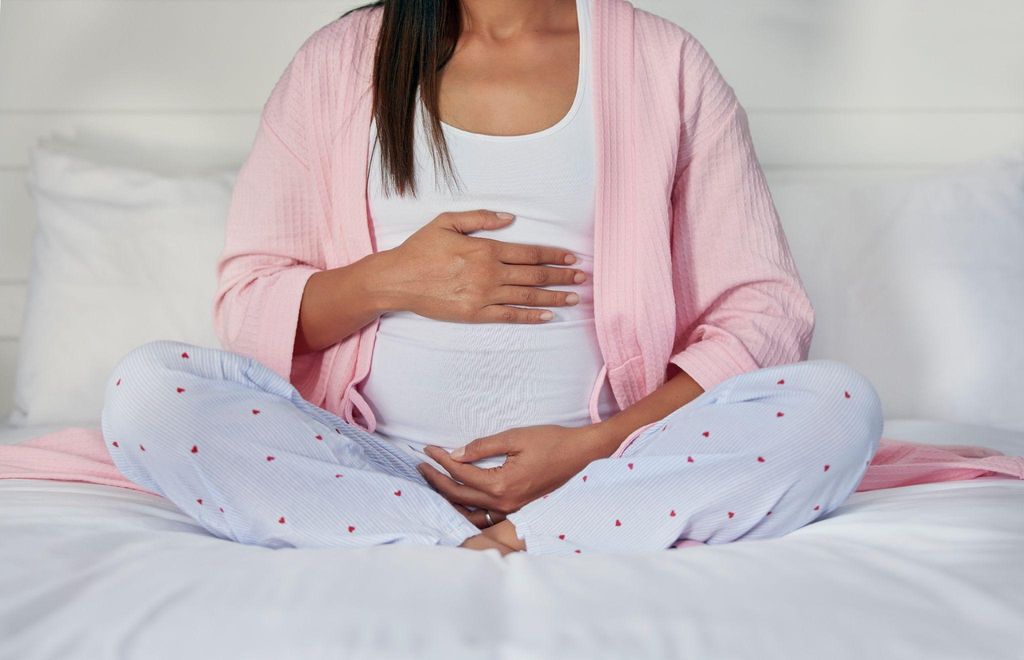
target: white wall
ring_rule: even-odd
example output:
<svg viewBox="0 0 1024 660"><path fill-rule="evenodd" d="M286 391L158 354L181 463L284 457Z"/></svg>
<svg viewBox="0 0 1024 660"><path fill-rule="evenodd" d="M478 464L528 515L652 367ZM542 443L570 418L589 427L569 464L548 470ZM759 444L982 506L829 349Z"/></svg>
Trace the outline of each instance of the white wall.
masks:
<svg viewBox="0 0 1024 660"><path fill-rule="evenodd" d="M739 0L635 0L634 5L665 16L685 27L704 43L748 110L758 153L770 179L828 171L851 174L924 170L998 152L1024 142L1024 3L1019 0ZM0 415L9 412L34 221L24 180L30 144L52 131L148 152L150 160L177 166L238 165L246 155L264 99L296 48L313 31L358 3L315 0L3 0L0 10Z"/></svg>

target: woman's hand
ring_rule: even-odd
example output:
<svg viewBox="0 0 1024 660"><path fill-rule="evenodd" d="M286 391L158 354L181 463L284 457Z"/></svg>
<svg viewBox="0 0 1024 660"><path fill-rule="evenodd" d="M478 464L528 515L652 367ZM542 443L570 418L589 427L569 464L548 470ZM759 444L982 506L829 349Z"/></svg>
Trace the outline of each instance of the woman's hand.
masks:
<svg viewBox="0 0 1024 660"><path fill-rule="evenodd" d="M596 426L574 427L547 424L515 428L477 439L450 454L437 446L426 446L425 453L445 468L451 476L445 475L425 462L417 466L427 481L478 527L488 527L484 509L490 511L492 521L499 522L507 514L561 486L593 460L606 456L601 448L607 445L606 439L597 435ZM497 467L483 468L472 465L472 461L503 454L508 455L505 463ZM481 510L471 511L466 507L474 507Z"/></svg>
<svg viewBox="0 0 1024 660"><path fill-rule="evenodd" d="M569 251L561 248L507 242L465 235L474 231L504 228L512 221L513 216L484 210L442 213L411 235L398 247L380 253L374 279L374 295L379 298L382 311L406 310L436 320L476 323L496 322L511 323L540 323L551 318L551 311L521 307L562 306L576 304L580 298L577 293L539 288L545 285L568 285L582 283L587 275L579 269L549 266L542 264L573 264L577 258Z"/></svg>

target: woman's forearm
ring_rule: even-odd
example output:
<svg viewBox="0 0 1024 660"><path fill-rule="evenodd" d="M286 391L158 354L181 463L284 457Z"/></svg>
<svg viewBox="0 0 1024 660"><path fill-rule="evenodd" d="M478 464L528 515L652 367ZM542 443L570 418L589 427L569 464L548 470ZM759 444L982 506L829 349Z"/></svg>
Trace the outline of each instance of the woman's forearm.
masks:
<svg viewBox="0 0 1024 660"><path fill-rule="evenodd" d="M351 264L315 273L307 280L301 300L294 349L296 355L317 351L344 340L374 320L385 310L381 297L375 294L374 283L379 277L379 253L373 253Z"/></svg>
<svg viewBox="0 0 1024 660"><path fill-rule="evenodd" d="M593 459L609 457L633 431L645 425L659 420L702 394L705 390L686 372L680 371L645 397L611 417L586 427L588 440Z"/></svg>

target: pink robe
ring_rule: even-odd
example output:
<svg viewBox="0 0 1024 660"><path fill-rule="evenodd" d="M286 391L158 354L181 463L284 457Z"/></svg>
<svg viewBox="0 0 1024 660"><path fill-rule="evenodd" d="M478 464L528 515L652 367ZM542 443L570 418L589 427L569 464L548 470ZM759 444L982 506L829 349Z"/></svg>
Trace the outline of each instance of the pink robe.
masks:
<svg viewBox="0 0 1024 660"><path fill-rule="evenodd" d="M601 379L607 377L620 407L625 409L665 382L671 364L685 371L707 390L733 375L762 367L807 359L815 313L803 287L755 153L743 107L701 44L682 27L622 0L591 0L593 78L598 162L593 283L596 328L605 365L592 390L591 411L594 422ZM307 400L371 431L376 421L355 386L368 374L376 321L341 342L314 353L293 356L299 305L306 280L315 272L347 265L375 251L366 200L372 46L383 10L376 8L353 13L318 30L303 43L274 87L264 107L250 154L237 177L228 216L225 248L217 265L218 289L213 304L216 331L225 349L253 356L292 382ZM941 447L884 439L858 490L865 490L994 474L1024 478L1024 460L979 447ZM73 427L0 449L0 478L35 478L93 482L143 490L115 471L98 430ZM625 438L617 454L644 428Z"/></svg>

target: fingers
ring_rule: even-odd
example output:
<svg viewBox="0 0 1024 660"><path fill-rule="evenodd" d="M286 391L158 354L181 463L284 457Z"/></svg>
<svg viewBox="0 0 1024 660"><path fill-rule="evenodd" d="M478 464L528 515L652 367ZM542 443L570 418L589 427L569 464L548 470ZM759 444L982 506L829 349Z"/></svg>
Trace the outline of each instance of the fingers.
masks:
<svg viewBox="0 0 1024 660"><path fill-rule="evenodd" d="M561 248L539 245L526 244L498 241L492 241L497 244L495 247L499 260L508 264L523 264L532 265L548 263L565 265L575 263L577 258L571 251ZM492 239L477 239L481 240L494 240Z"/></svg>
<svg viewBox="0 0 1024 660"><path fill-rule="evenodd" d="M475 488L457 482L426 463L420 463L417 468L429 484L451 502L489 509L498 509L496 498Z"/></svg>
<svg viewBox="0 0 1024 660"><path fill-rule="evenodd" d="M440 226L457 231L463 234L467 234L474 231L489 229L497 229L507 226L514 218L513 214L478 209L477 210L444 212L438 215L435 219Z"/></svg>
<svg viewBox="0 0 1024 660"><path fill-rule="evenodd" d="M475 322L481 322L529 324L537 324L546 322L553 318L553 312L546 309L534 309L495 304L483 307L476 316Z"/></svg>
<svg viewBox="0 0 1024 660"><path fill-rule="evenodd" d="M503 285L496 289L494 302L502 304L534 306L570 306L579 303L579 293L568 291L557 291L525 286L513 286Z"/></svg>
<svg viewBox="0 0 1024 660"><path fill-rule="evenodd" d="M475 466L470 463L459 462L453 459L448 452L440 448L428 445L424 449L424 453L439 463L457 480L472 487L490 494L496 479L496 475L493 471Z"/></svg>
<svg viewBox="0 0 1024 660"><path fill-rule="evenodd" d="M553 285L570 285L584 283L588 275L582 270L561 267L526 265L506 265L501 274L503 282L510 285L538 286Z"/></svg>
<svg viewBox="0 0 1024 660"><path fill-rule="evenodd" d="M470 463L485 458L513 453L516 447L506 434L498 434L475 439L461 448L462 452L457 449L447 459L454 463ZM442 463L447 469L449 467Z"/></svg>
<svg viewBox="0 0 1024 660"><path fill-rule="evenodd" d="M472 510L462 505L455 503L451 503L454 508L458 511L479 529L485 529L505 520L507 516L503 513L482 508ZM487 517L488 511L490 514L490 523Z"/></svg>
<svg viewBox="0 0 1024 660"><path fill-rule="evenodd" d="M490 510L490 517L495 525L505 520L507 516L505 513L494 510ZM486 513L489 511L485 509L483 510L479 510L480 518L482 520L483 528L493 526L487 522Z"/></svg>
<svg viewBox="0 0 1024 660"><path fill-rule="evenodd" d="M486 517L486 509L476 509L472 510L462 505L455 503L451 503L453 507L479 529L484 529L491 526ZM498 522L497 514L492 513L491 518L495 523Z"/></svg>

